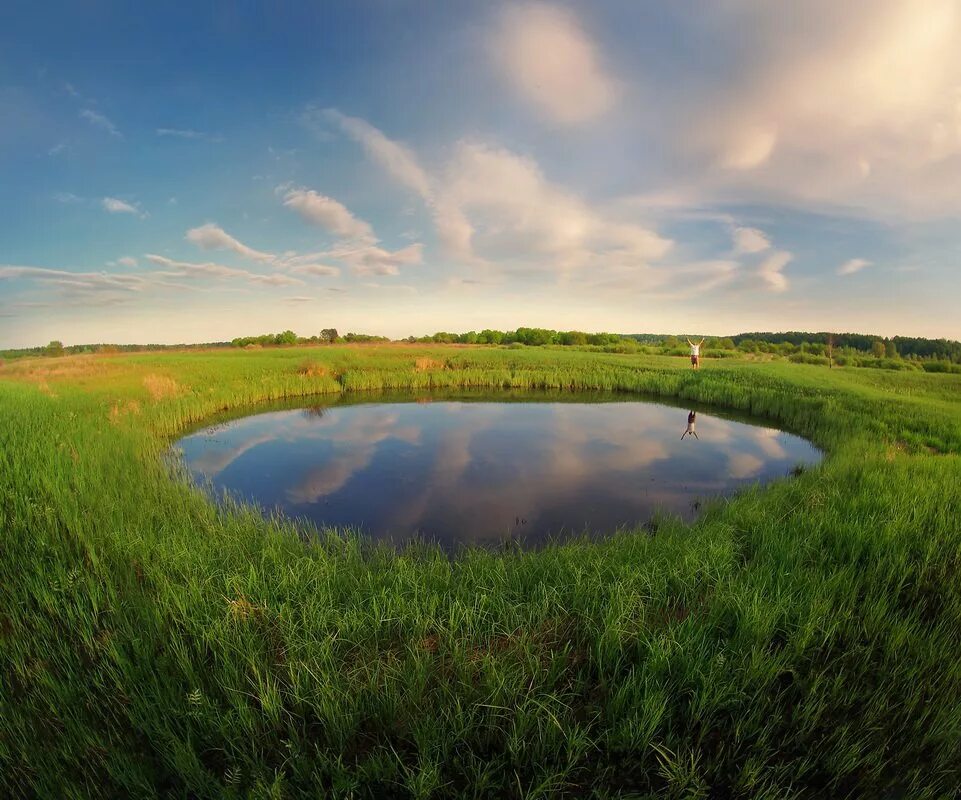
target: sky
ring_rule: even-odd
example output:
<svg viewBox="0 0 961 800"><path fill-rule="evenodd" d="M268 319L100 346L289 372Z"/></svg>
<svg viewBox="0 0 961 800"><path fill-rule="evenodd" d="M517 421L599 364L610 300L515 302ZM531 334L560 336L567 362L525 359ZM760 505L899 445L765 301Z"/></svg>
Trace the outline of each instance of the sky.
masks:
<svg viewBox="0 0 961 800"><path fill-rule="evenodd" d="M789 5L761 0L432 3L392 0L262 3L14 2L0 17L0 348L63 343L218 341L290 328L307 337L326 327L391 336L527 326L594 331L725 334L762 330L827 330L961 339L958 287L961 248L961 15L960 0L797 0Z"/></svg>

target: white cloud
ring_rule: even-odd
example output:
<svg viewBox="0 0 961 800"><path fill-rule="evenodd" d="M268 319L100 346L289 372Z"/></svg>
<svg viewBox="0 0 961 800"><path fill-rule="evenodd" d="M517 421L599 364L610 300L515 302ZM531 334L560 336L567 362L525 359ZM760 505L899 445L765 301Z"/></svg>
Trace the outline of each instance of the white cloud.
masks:
<svg viewBox="0 0 961 800"><path fill-rule="evenodd" d="M783 271L793 257L789 251L777 250L765 257L757 269L757 275L763 285L773 292L784 292L788 287L788 280Z"/></svg>
<svg viewBox="0 0 961 800"><path fill-rule="evenodd" d="M11 279L24 278L48 281L72 281L89 285L96 284L106 284L127 289L133 291L135 286L142 284L143 279L138 276L125 275L119 276L103 272L74 272L63 270L30 266L0 265L0 279Z"/></svg>
<svg viewBox="0 0 961 800"><path fill-rule="evenodd" d="M337 112L328 112L353 136L386 171L403 185L418 192L433 215L439 238L447 253L466 263L493 259L503 263L519 263L560 270L579 267L626 266L643 269L647 261L663 257L673 243L630 218L595 209L574 194L548 180L533 159L478 142L464 141L458 143L445 168L433 176L420 166L413 154L362 120L347 118Z"/></svg>
<svg viewBox="0 0 961 800"><path fill-rule="evenodd" d="M217 225L212 223L207 224L188 230L185 237L188 241L204 250L230 250L245 258L262 262L269 262L275 259L274 255L251 248L230 235Z"/></svg>
<svg viewBox="0 0 961 800"><path fill-rule="evenodd" d="M839 4L831 0L799 0L792 15L765 0L738 0L702 17L714 41L734 54L729 70L698 75L696 87L680 98L665 93L663 100L671 121L663 126L667 136L686 145L685 158L704 174L694 178L712 198L742 202L786 202L807 207L844 207L859 215L927 217L961 213L961 64L961 5L955 0L877 0ZM691 148L705 156L717 169L691 158Z"/></svg>
<svg viewBox="0 0 961 800"><path fill-rule="evenodd" d="M324 112L327 117L337 123L349 136L362 145L370 157L387 171L402 185L412 190L425 199L432 195L431 181L427 173L418 162L416 157L407 147L387 137L379 130L362 119L347 116L334 109L329 109Z"/></svg>
<svg viewBox="0 0 961 800"><path fill-rule="evenodd" d="M66 142L60 142L55 145L49 148L47 152L51 156L55 156L59 155L65 151L69 148Z"/></svg>
<svg viewBox="0 0 961 800"><path fill-rule="evenodd" d="M0 279L21 279L33 281L56 290L67 300L79 301L88 306L113 305L128 302L151 289L168 288L184 289L188 287L168 281L169 275L157 274L132 275L103 272L75 272L66 270L27 266L0 265Z"/></svg>
<svg viewBox="0 0 961 800"><path fill-rule="evenodd" d="M137 266L139 262L135 258L126 256L117 259L116 263L120 266L128 267L132 268Z"/></svg>
<svg viewBox="0 0 961 800"><path fill-rule="evenodd" d="M95 127L105 131L112 136L121 139L124 137L121 133L110 119L103 115L90 109L82 109L79 116Z"/></svg>
<svg viewBox="0 0 961 800"><path fill-rule="evenodd" d="M351 239L373 239L373 234L370 224L357 218L342 204L334 199L311 190L301 189L292 189L285 194L283 204L297 212L307 221L319 225L338 236Z"/></svg>
<svg viewBox="0 0 961 800"><path fill-rule="evenodd" d="M349 250L342 251L332 257L338 258L349 265L354 273L360 275L398 275L401 266L421 264L422 260L422 245L417 243L395 251L389 251L376 246L370 246Z"/></svg>
<svg viewBox="0 0 961 800"><path fill-rule="evenodd" d="M731 132L726 142L722 142L722 150L719 160L722 167L733 170L751 170L764 164L771 156L777 142L777 132L773 126L739 128Z"/></svg>
<svg viewBox="0 0 961 800"><path fill-rule="evenodd" d="M736 227L733 231L734 248L735 254L752 254L764 251L771 247L771 243L767 236L761 231L755 228L745 227Z"/></svg>
<svg viewBox="0 0 961 800"><path fill-rule="evenodd" d="M302 280L283 274L275 274L265 275L210 262L197 263L179 261L155 254L145 254L146 260L170 271L162 274L167 277L190 278L199 278L206 277L222 279L231 278L238 278L254 284L280 286L305 285Z"/></svg>
<svg viewBox="0 0 961 800"><path fill-rule="evenodd" d="M837 271L837 274L843 276L854 274L869 266L871 266L872 262L862 258L855 258L847 261L840 266Z"/></svg>
<svg viewBox="0 0 961 800"><path fill-rule="evenodd" d="M316 298L305 296L294 296L285 298L285 302L297 304L302 303L310 302L314 302Z"/></svg>
<svg viewBox="0 0 961 800"><path fill-rule="evenodd" d="M101 202L103 208L110 213L128 213L143 217L145 214L136 206L116 198L108 197L104 197Z"/></svg>
<svg viewBox="0 0 961 800"><path fill-rule="evenodd" d="M447 203L461 212L473 228L472 240L480 255L499 260L513 260L561 270L586 266L627 265L641 267L650 260L662 257L671 247L671 242L636 222L614 218L592 207L571 192L550 182L533 160L503 149L472 142L460 142L444 174L443 189Z"/></svg>
<svg viewBox="0 0 961 800"><path fill-rule="evenodd" d="M495 64L510 87L552 120L565 125L579 124L599 116L610 108L618 94L616 83L605 72L600 63L596 46L571 12L558 6L537 2L504 7L492 36L490 51Z"/></svg>
<svg viewBox="0 0 961 800"><path fill-rule="evenodd" d="M401 267L423 263L423 246L419 243L394 251L387 250L375 244L346 241L327 251L285 257L282 262L292 273L325 276L334 276L339 274L339 269L321 262L326 259L338 261L348 266L357 275L398 275Z"/></svg>
<svg viewBox="0 0 961 800"><path fill-rule="evenodd" d="M418 264L423 261L423 247L419 242L395 251L391 251L379 246L379 241L368 223L355 217L343 204L331 198L306 189L287 190L284 196L284 205L296 211L308 221L321 226L340 237L340 241L332 248L325 251L300 255L287 253L280 263L297 273L319 275L336 275L340 271L321 262L328 260L334 260L346 264L357 275L398 275L402 266Z"/></svg>
<svg viewBox="0 0 961 800"><path fill-rule="evenodd" d="M370 158L383 168L400 185L420 196L432 213L440 242L445 251L462 260L471 260L471 240L473 229L460 208L442 198L438 198L434 181L409 148L389 138L382 132L364 120L347 116L334 109L328 109L325 113L327 117L335 122L352 138L362 146Z"/></svg>

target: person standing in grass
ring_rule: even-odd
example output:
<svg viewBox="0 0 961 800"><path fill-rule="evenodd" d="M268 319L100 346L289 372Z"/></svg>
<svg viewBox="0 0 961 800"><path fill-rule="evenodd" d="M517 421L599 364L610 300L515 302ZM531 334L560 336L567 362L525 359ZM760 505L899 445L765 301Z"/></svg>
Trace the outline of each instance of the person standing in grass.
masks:
<svg viewBox="0 0 961 800"><path fill-rule="evenodd" d="M688 435L692 435L695 439L699 439L695 429L696 419L696 412L693 410L689 412L687 422L687 430L682 434L681 439L682 440Z"/></svg>
<svg viewBox="0 0 961 800"><path fill-rule="evenodd" d="M703 343L704 339L703 338L696 344L689 339L687 340L690 347L692 369L699 369L699 361L700 347Z"/></svg>

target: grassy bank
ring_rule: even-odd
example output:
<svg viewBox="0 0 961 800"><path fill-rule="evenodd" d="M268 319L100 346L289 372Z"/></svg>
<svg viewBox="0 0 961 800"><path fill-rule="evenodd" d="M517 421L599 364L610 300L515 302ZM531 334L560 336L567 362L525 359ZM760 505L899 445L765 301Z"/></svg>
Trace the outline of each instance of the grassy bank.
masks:
<svg viewBox="0 0 961 800"><path fill-rule="evenodd" d="M678 358L578 352L425 347L327 348L36 359L0 367L0 793L13 796L388 797L958 797L961 778L961 376L723 360L694 373ZM831 455L819 468L712 508L692 528L671 522L597 543L575 542L533 553L470 552L453 561L427 548L394 555L328 532L306 543L292 525L241 509L219 510L171 474L163 458L171 437L193 423L242 405L313 394L388 388L421 391L444 386L587 388L677 397L762 415L810 438Z"/></svg>

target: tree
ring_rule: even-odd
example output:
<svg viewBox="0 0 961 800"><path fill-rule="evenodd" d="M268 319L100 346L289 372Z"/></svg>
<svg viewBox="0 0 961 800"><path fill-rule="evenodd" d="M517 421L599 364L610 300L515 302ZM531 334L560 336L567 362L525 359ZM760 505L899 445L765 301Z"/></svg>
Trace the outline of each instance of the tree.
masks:
<svg viewBox="0 0 961 800"><path fill-rule="evenodd" d="M885 353L885 347L884 343L880 340L873 340L871 348L872 355L878 358L884 357Z"/></svg>
<svg viewBox="0 0 961 800"><path fill-rule="evenodd" d="M60 356L64 355L64 347L61 341L53 340L44 349L44 354L48 356Z"/></svg>
<svg viewBox="0 0 961 800"><path fill-rule="evenodd" d="M588 337L587 333L579 331L568 331L564 332L561 332L558 336L559 343L563 345L575 346L580 345L586 345L588 342Z"/></svg>
<svg viewBox="0 0 961 800"><path fill-rule="evenodd" d="M297 334L290 330L287 330L276 335L274 343L280 345L288 345L297 344L298 339Z"/></svg>
<svg viewBox="0 0 961 800"><path fill-rule="evenodd" d="M320 336L321 341L332 344L337 342L339 338L338 330L334 328L329 328L327 329L322 329Z"/></svg>
<svg viewBox="0 0 961 800"><path fill-rule="evenodd" d="M885 356L889 358L898 358L899 355L897 346L895 342L891 340L887 340L885 343Z"/></svg>

